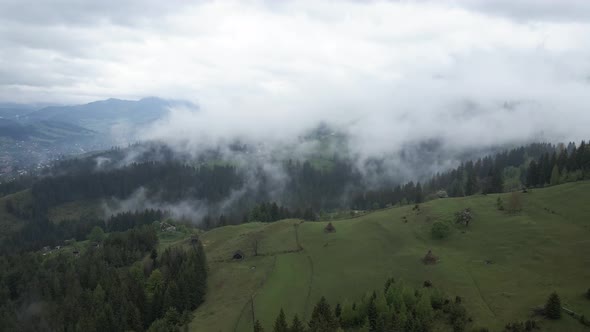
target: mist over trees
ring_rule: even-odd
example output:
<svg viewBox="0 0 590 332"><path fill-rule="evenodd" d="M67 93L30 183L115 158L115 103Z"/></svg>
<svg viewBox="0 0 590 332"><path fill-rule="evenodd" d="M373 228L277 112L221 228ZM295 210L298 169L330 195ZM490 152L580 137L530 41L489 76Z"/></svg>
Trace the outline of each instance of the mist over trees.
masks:
<svg viewBox="0 0 590 332"><path fill-rule="evenodd" d="M40 234L46 233L45 240L51 243L68 238L85 236L95 225L109 231L122 231L134 226L135 221L126 217L124 209L116 222L111 223L101 218L88 218L82 221L67 221L57 226L47 221L47 213L53 207L72 201L105 198L123 201L141 189L152 204L147 208L156 212L147 219L157 220L169 214L181 203L185 206L202 208L184 212L188 221L199 223L205 228L251 221L269 222L286 218L317 219L322 212L345 210L373 210L401 204L415 204L437 197L451 197L519 190L525 187L539 187L590 178L590 148L584 141L579 144L557 145L536 143L461 163L458 167L417 182L395 183L382 163L374 161L371 174L358 166L352 159L337 155L324 160L325 165L318 165L318 160L263 160L257 165L252 158L247 164L223 159L223 154L211 150L200 157L176 156L171 149L151 147L133 162L118 166L128 155L116 149L106 153L111 164L97 168L96 158L83 158L63 161L54 166L56 175L44 175L31 185L32 202L24 207L7 199L4 208L10 213L29 222L8 243L22 241L23 245L31 245ZM146 206L139 202L127 206L127 214L145 210ZM4 188L20 188L31 181L27 178L21 183L6 184ZM243 146L234 146L235 151L247 149ZM375 184L374 178L383 179Z"/></svg>

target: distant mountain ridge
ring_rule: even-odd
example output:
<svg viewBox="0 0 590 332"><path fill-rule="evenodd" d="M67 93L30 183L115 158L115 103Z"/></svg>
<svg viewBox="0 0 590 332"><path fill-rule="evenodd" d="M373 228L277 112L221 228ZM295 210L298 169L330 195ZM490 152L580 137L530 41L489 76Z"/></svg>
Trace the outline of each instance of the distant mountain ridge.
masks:
<svg viewBox="0 0 590 332"><path fill-rule="evenodd" d="M87 137L96 134L96 132L82 127L67 123L57 121L47 120L38 121L34 123L22 123L15 120L0 118L0 137L5 137L20 141L37 140L42 140L50 142L64 138L76 136L82 136Z"/></svg>
<svg viewBox="0 0 590 332"><path fill-rule="evenodd" d="M147 97L136 101L110 98L112 99L102 100L80 105L64 106L51 106L26 114L22 119L26 121L32 121L51 120L69 123L102 133L107 133L112 126L123 123L133 126L139 126L151 123L166 115L171 107L189 106L194 107L192 103L186 101L170 100L153 97Z"/></svg>
<svg viewBox="0 0 590 332"><path fill-rule="evenodd" d="M34 165L41 165L60 156L79 154L134 142L139 132L154 122L166 116L172 107L189 107L193 109L198 107L187 101L148 97L138 100L107 99L79 105L62 106L35 104L0 103L0 177L22 171Z"/></svg>

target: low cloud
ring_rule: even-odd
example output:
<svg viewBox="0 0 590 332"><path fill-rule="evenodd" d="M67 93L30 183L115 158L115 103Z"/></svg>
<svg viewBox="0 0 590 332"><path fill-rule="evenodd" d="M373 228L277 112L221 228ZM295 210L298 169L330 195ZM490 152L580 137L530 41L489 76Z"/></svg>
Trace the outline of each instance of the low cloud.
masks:
<svg viewBox="0 0 590 332"><path fill-rule="evenodd" d="M210 213L207 204L198 200L187 200L174 203L168 203L158 200L154 197L149 197L147 191L144 187L139 187L134 193L124 200L118 200L114 199L103 203L102 207L106 218L124 212L130 212L141 211L148 209L160 210L177 220L187 220L198 224L206 214Z"/></svg>
<svg viewBox="0 0 590 332"><path fill-rule="evenodd" d="M588 1L578 0L557 3L553 1L340 1L336 2L298 1L281 2L257 1L200 2L187 4L133 1L122 7L109 0L98 5L82 5L64 0L47 7L23 8L17 0L0 3L0 69L0 100L30 102L79 102L112 97L135 98L150 95L189 100L199 105L199 111L185 107L172 110L171 115L141 133L139 139L165 141L179 151L190 153L239 140L269 151L300 143L299 138L322 121L349 138L347 146L362 166L369 158L397 153L421 142L438 141L448 158L432 168L447 167L458 151L486 146L518 144L533 140L565 141L587 139L587 125L590 121L590 54Z"/></svg>

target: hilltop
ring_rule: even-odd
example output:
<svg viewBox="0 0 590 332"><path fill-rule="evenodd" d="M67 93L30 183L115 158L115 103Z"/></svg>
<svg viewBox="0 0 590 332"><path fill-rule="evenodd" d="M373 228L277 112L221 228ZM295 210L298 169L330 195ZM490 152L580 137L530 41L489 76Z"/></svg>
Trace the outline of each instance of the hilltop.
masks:
<svg viewBox="0 0 590 332"><path fill-rule="evenodd" d="M521 193L522 211L514 213L498 210L497 199L510 200L510 193L439 199L420 204L418 211L411 205L384 209L355 218L331 221L337 231L330 233L324 232L327 222L304 222L292 219L271 223L252 223L217 228L200 235L209 261L210 277L206 301L197 310L190 327L194 331L247 331L251 329L253 316L261 321L266 330L270 329L281 307L289 319L295 314L308 320L313 306L324 295L333 306L346 300L359 300L366 293L381 288L387 277L393 277L413 287L420 287L427 280L450 296L461 296L474 322L471 327L486 327L492 330L501 330L506 323L530 319L532 307L541 306L553 290L560 294L563 305L581 314L590 314L590 303L582 294L589 288L590 210L587 199L590 195L590 181L584 181ZM544 331L572 331L585 329L578 321L566 315L559 321L540 320ZM448 223L452 232L446 239L432 239L431 225L438 221ZM468 227L454 223L454 213L470 207L474 217ZM431 249L439 259L438 264L426 265L420 260ZM238 250L245 256L241 261L231 257ZM257 246L258 256L253 255Z"/></svg>

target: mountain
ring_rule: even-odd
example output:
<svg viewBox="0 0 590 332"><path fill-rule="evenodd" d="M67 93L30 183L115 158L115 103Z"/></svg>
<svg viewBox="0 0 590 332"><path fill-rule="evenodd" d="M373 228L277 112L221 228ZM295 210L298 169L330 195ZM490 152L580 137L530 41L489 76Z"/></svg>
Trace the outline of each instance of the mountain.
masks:
<svg viewBox="0 0 590 332"><path fill-rule="evenodd" d="M153 97L141 99L137 101L116 99L112 98L81 105L63 106L54 106L46 107L26 115L23 120L32 122L46 120L50 120L64 122L87 128L102 133L108 133L112 127L116 125L125 124L136 127L148 124L162 117L168 113L170 107L187 106L195 107L191 103L184 101L169 100Z"/></svg>
<svg viewBox="0 0 590 332"><path fill-rule="evenodd" d="M96 134L94 131L71 124L57 121L45 120L32 123L22 123L16 120L0 118L0 137L8 138L19 141L40 140L48 142L53 142L61 139L72 138L78 136L82 136L87 137Z"/></svg>
<svg viewBox="0 0 590 332"><path fill-rule="evenodd" d="M16 173L21 174L32 166L38 167L64 155L75 155L95 150L101 150L116 145L125 145L135 140L136 133L147 125L165 116L171 107L196 107L187 101L169 100L153 97L134 100L110 99L92 102L87 104L66 106L51 106L35 104L28 105L9 103L0 103L0 177L7 176L11 179Z"/></svg>

